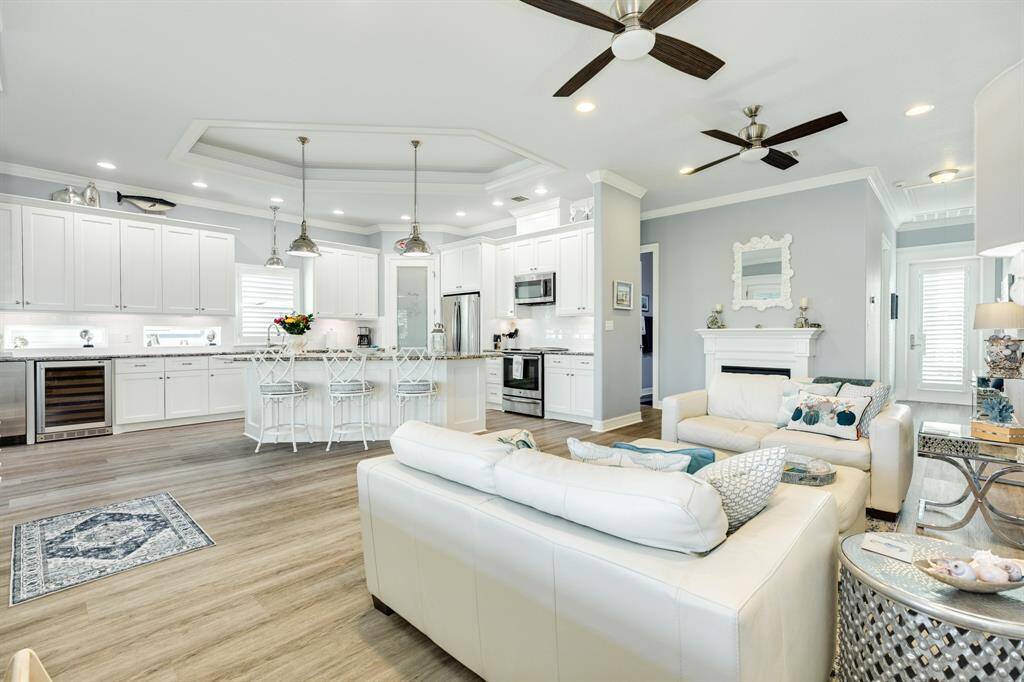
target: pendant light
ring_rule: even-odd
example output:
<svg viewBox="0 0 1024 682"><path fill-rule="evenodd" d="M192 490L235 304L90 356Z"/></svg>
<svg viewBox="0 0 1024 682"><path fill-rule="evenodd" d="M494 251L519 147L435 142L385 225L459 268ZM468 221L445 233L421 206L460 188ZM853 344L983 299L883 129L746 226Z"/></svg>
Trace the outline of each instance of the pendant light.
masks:
<svg viewBox="0 0 1024 682"><path fill-rule="evenodd" d="M420 140L412 140L411 145L414 151L414 208L410 235L395 242L394 249L399 255L409 257L428 257L432 255L431 248L420 235L420 227L417 214L418 206L418 148L420 144Z"/></svg>
<svg viewBox="0 0 1024 682"><path fill-rule="evenodd" d="M309 137L301 136L297 138L301 146L302 172L302 219L299 236L292 242L286 252L289 255L306 258L313 257L319 257L321 254L317 245L308 235L306 217L306 179L305 146L309 141Z"/></svg>
<svg viewBox="0 0 1024 682"><path fill-rule="evenodd" d="M277 221L278 212L280 207L276 205L271 205L270 208L273 214L272 241L272 248L271 253L264 265L266 268L277 269L281 269L285 267L283 260L280 258L276 241Z"/></svg>

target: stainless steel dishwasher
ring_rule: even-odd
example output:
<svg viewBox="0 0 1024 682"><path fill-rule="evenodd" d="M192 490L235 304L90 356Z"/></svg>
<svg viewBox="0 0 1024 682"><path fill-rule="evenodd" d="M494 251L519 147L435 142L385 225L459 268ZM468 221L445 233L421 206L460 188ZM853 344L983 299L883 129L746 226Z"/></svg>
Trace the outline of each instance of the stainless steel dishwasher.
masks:
<svg viewBox="0 0 1024 682"><path fill-rule="evenodd" d="M27 397L26 390L27 382L26 361L0 361L0 445L8 445L23 444L27 442Z"/></svg>

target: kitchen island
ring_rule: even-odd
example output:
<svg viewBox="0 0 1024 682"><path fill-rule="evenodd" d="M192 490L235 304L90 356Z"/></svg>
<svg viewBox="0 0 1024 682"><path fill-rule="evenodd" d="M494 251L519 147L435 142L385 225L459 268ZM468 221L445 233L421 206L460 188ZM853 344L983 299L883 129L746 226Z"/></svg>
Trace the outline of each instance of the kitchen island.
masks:
<svg viewBox="0 0 1024 682"><path fill-rule="evenodd" d="M427 414L427 399L410 400L404 408L404 420L428 420L433 424L465 432L482 432L486 430L486 354L450 355L437 356L433 379L439 390L431 401L431 415ZM400 424L398 406L394 396L396 373L394 354L385 352L369 352L366 367L366 380L374 385L374 391L369 400L367 420L370 425L367 436L375 440L386 440ZM301 424L308 408L309 430L313 442L327 442L331 420L331 403L328 393L328 373L323 354L314 351L296 355L294 367L295 380L308 386L311 390L305 399L307 406L297 403L296 422ZM255 440L259 438L262 400L258 391L256 369L248 358L240 356L235 360L246 363L246 403L244 433ZM358 401L347 401L346 414L342 416L342 406L338 406L338 423L358 420ZM357 428L334 439L339 442L362 441ZM296 442L311 442L305 431L300 426L296 431ZM290 440L285 419L280 441Z"/></svg>

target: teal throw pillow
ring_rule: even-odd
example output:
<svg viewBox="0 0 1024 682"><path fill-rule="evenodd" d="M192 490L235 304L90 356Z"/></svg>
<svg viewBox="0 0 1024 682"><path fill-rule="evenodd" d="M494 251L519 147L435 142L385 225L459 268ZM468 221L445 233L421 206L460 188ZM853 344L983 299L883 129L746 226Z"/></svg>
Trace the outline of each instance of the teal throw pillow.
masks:
<svg viewBox="0 0 1024 682"><path fill-rule="evenodd" d="M621 442L615 442L612 447L619 449L624 449L640 453L657 453L680 454L689 455L691 459L686 471L686 473L693 474L702 468L715 462L715 454L712 450L702 447L693 447L670 450L666 450L658 448L640 447L629 443Z"/></svg>

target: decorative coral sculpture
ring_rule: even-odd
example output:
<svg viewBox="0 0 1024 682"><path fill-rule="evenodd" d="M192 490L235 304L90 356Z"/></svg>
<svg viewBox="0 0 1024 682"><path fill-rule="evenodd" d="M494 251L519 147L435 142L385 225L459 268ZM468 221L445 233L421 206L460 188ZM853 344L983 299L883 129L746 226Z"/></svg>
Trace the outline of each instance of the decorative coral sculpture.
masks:
<svg viewBox="0 0 1024 682"><path fill-rule="evenodd" d="M984 400L982 404L982 409L991 422L1002 424L1008 423L1013 420L1014 407L1005 397L992 397Z"/></svg>

